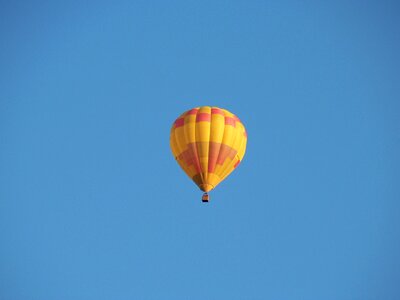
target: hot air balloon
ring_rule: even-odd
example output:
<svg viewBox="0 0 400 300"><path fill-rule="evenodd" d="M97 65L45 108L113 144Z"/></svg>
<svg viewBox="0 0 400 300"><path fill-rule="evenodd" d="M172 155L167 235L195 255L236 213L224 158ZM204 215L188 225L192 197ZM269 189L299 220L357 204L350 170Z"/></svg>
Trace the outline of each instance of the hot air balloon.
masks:
<svg viewBox="0 0 400 300"><path fill-rule="evenodd" d="M244 126L237 116L226 110L217 107L203 106L186 111L176 119L172 126L170 136L170 146L173 154L179 165L184 171L204 193L202 197L202 202L209 202L209 193L212 190L232 172L239 164L243 158L245 153L247 140L247 134Z"/></svg>

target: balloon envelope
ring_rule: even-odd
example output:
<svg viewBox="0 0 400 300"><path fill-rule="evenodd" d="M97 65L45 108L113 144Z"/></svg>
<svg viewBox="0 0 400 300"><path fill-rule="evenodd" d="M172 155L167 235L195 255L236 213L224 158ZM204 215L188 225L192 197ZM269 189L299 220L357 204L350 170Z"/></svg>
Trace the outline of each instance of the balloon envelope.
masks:
<svg viewBox="0 0 400 300"><path fill-rule="evenodd" d="M226 110L216 107L203 106L191 109L178 117L172 126L170 137L170 145L174 156L178 163L185 172L198 186L202 191L207 192L213 189L233 171L239 164L243 158L245 153L247 140L247 134L244 126L237 116Z"/></svg>

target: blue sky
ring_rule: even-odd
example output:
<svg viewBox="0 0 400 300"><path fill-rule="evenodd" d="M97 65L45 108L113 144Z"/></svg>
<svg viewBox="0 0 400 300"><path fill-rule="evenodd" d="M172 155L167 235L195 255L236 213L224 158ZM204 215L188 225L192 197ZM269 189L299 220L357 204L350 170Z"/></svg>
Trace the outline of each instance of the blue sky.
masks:
<svg viewBox="0 0 400 300"><path fill-rule="evenodd" d="M400 10L395 1L95 1L23 1L0 4L0 300L41 299L356 299L399 299L400 257L400 83ZM185 110L202 105L220 106L237 114L246 126L249 138L246 156L238 169L211 194L211 202L206 205L200 202L201 193L176 164L169 148L169 129L176 117Z"/></svg>

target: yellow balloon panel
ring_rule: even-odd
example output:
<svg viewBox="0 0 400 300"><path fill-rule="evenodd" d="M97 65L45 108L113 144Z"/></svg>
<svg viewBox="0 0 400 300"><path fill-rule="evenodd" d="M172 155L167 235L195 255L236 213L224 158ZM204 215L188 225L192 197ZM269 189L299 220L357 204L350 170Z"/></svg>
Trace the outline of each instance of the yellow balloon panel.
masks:
<svg viewBox="0 0 400 300"><path fill-rule="evenodd" d="M247 134L244 126L238 117L226 110L215 107L204 106L192 109L182 114L174 123L171 129L170 140L171 149L176 159L181 167L185 172L199 187L203 191L207 192L213 189L235 169L243 158L245 153L247 140Z"/></svg>

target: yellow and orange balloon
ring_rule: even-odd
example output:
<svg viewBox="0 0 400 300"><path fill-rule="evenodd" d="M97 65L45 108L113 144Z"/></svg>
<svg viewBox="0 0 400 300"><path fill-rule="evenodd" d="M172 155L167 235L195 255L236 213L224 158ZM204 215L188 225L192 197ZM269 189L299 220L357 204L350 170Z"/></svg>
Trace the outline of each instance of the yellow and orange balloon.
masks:
<svg viewBox="0 0 400 300"><path fill-rule="evenodd" d="M177 118L171 128L170 141L171 149L175 158L180 166L205 194L203 196L203 202L208 202L208 192L212 190L234 170L239 164L243 158L245 153L247 140L247 134L244 126L237 116L226 110L216 107L202 106L187 111Z"/></svg>

